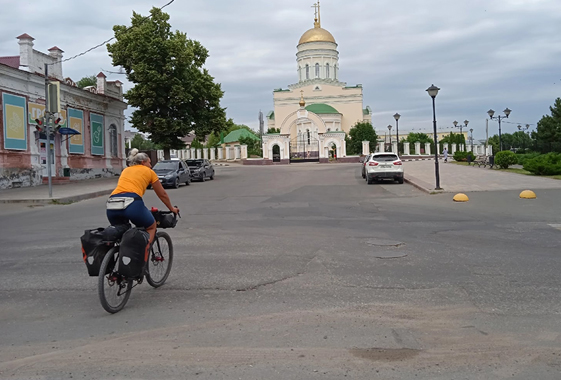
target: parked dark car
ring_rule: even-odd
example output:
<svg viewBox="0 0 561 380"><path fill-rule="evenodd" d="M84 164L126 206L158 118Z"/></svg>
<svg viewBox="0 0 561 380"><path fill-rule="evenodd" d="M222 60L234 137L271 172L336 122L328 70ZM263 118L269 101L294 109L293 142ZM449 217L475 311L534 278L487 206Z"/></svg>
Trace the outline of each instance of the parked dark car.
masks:
<svg viewBox="0 0 561 380"><path fill-rule="evenodd" d="M191 175L191 180L198 180L204 182L207 178L214 179L215 171L213 166L211 162L207 159L191 159L185 161L189 168Z"/></svg>
<svg viewBox="0 0 561 380"><path fill-rule="evenodd" d="M178 188L181 183L190 184L191 180L189 168L187 166L183 161L179 160L162 160L157 163L153 168L154 172L157 174L160 181L164 187L171 187Z"/></svg>

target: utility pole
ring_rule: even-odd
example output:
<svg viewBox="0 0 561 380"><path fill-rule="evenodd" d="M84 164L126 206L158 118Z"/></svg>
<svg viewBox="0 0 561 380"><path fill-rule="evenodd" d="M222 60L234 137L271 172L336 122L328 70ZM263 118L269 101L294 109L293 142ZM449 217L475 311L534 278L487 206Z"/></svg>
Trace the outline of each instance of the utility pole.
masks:
<svg viewBox="0 0 561 380"><path fill-rule="evenodd" d="M49 197L52 198L52 179L51 164L52 166L51 157L50 132L51 131L50 124L50 118L51 120L49 109L50 105L49 100L49 87L48 68L48 64L45 63L44 67L45 69L45 118L44 116L45 123L45 128L47 139L47 145L46 149L47 153L47 165L48 181Z"/></svg>

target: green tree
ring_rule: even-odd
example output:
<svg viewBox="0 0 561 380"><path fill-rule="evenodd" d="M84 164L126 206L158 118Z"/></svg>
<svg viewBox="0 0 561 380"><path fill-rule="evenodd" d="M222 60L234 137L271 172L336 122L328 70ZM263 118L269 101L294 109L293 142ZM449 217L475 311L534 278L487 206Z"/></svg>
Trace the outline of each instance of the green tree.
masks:
<svg viewBox="0 0 561 380"><path fill-rule="evenodd" d="M555 101L553 106L550 106L551 115L546 115L541 118L537 125L536 131L532 133L532 138L535 139L537 148L541 153L554 152L561 152L561 98L557 98Z"/></svg>
<svg viewBox="0 0 561 380"><path fill-rule="evenodd" d="M155 144L151 141L146 139L140 134L136 134L131 141L131 148L136 148L142 151L143 150L156 150L157 148L156 144Z"/></svg>
<svg viewBox="0 0 561 380"><path fill-rule="evenodd" d="M80 79L76 84L78 88L84 88L88 86L96 86L97 84L97 79L95 75L91 75L93 76L87 76Z"/></svg>
<svg viewBox="0 0 561 380"><path fill-rule="evenodd" d="M122 66L126 72L128 80L135 85L124 96L132 107L136 107L131 118L131 124L140 131L149 133L152 141L162 146L164 150L164 157L169 158L171 149L182 149L186 145L179 139L193 130L197 136L205 136L214 131L219 132L225 128L225 113L219 102L223 95L220 84L214 83L214 79L204 67L209 52L197 41L187 38L186 34L179 31L172 32L169 22L169 15L156 8L152 8L149 18L134 12L131 21L131 27L116 24L113 28L117 42L107 45L114 66Z"/></svg>
<svg viewBox="0 0 561 380"><path fill-rule="evenodd" d="M424 133L410 133L407 137L406 141L412 144L416 142L420 142L422 147L426 143L434 144L434 140Z"/></svg>
<svg viewBox="0 0 561 380"><path fill-rule="evenodd" d="M280 128L268 128L267 133L280 133Z"/></svg>
<svg viewBox="0 0 561 380"><path fill-rule="evenodd" d="M369 147L371 152L375 151L377 140L377 135L371 123L367 122L359 122L350 129L348 136L345 137L347 154L352 155L358 155L362 154L362 141L369 141Z"/></svg>
<svg viewBox="0 0 561 380"><path fill-rule="evenodd" d="M239 143L247 145L248 155L249 156L257 156L262 157L262 148L260 140L257 140L250 137L242 137L239 139Z"/></svg>
<svg viewBox="0 0 561 380"><path fill-rule="evenodd" d="M207 143L206 146L208 148L218 147L219 146L221 141L220 137L216 132L212 132L208 137Z"/></svg>

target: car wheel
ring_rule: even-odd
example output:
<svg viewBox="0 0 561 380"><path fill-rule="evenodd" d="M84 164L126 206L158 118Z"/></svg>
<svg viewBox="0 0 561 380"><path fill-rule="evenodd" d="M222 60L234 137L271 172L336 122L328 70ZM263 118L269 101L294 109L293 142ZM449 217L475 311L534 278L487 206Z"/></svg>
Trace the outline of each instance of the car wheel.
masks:
<svg viewBox="0 0 561 380"><path fill-rule="evenodd" d="M191 181L189 177L185 183L185 185L188 185L186 186L190 185Z"/></svg>
<svg viewBox="0 0 561 380"><path fill-rule="evenodd" d="M214 171L213 174L210 176L210 180L214 180Z"/></svg>
<svg viewBox="0 0 561 380"><path fill-rule="evenodd" d="M205 182L206 180L206 173L203 173L201 180L201 182Z"/></svg>
<svg viewBox="0 0 561 380"><path fill-rule="evenodd" d="M366 179L367 183L368 185L369 183L369 185L373 183L373 180L372 179L367 177Z"/></svg>
<svg viewBox="0 0 561 380"><path fill-rule="evenodd" d="M179 188L180 184L179 182L179 178L176 177L173 187L176 189Z"/></svg>

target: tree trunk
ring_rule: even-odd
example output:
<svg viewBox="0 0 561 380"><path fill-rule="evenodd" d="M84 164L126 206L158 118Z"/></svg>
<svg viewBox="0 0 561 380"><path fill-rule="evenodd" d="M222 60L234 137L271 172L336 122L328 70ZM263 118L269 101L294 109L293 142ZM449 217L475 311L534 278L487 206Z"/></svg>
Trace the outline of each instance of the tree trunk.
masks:
<svg viewBox="0 0 561 380"><path fill-rule="evenodd" d="M164 159L166 160L170 160L171 156L170 158L170 149L168 148L164 148Z"/></svg>

